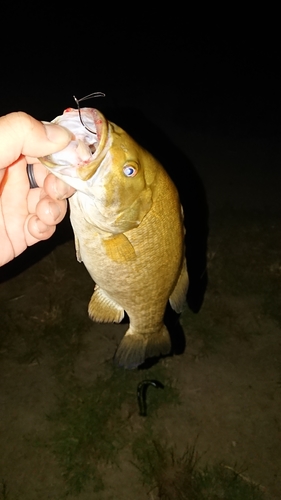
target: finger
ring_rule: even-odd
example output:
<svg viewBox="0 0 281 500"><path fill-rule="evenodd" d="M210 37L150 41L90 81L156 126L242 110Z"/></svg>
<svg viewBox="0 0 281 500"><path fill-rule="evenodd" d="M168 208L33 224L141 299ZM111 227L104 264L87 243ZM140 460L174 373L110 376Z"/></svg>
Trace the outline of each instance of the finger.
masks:
<svg viewBox="0 0 281 500"><path fill-rule="evenodd" d="M56 229L55 225L48 226L37 217L37 215L32 215L27 218L24 230L26 243L28 247L40 241L46 240L51 237L54 233Z"/></svg>
<svg viewBox="0 0 281 500"><path fill-rule="evenodd" d="M61 222L65 216L67 211L67 200L54 200L48 196L43 197L38 203L36 207L36 214L41 221L48 225L53 225L57 224Z"/></svg>
<svg viewBox="0 0 281 500"><path fill-rule="evenodd" d="M2 213L7 235L11 242L16 255L22 252L26 247L23 230L26 218L28 216L27 199L28 193L30 190L25 168L25 160L21 158L14 163L13 167L6 170L7 174L5 178L6 182L1 195L1 201Z"/></svg>
<svg viewBox="0 0 281 500"><path fill-rule="evenodd" d="M49 174L46 178L44 182L44 189L49 196L54 199L63 199L71 197L75 192L75 189L70 186L60 179L56 177L52 174Z"/></svg>
<svg viewBox="0 0 281 500"><path fill-rule="evenodd" d="M44 156L61 150L65 148L72 138L72 133L66 129L58 125L52 124L44 124L27 114L22 112L17 112L6 115L0 118L0 132L1 136L0 151L0 169L12 164L21 154L36 157Z"/></svg>
<svg viewBox="0 0 281 500"><path fill-rule="evenodd" d="M0 254L0 266L1 266L12 260L15 256L13 247L9 237L7 234L5 225L1 212L1 204L0 206L0 239L1 243Z"/></svg>
<svg viewBox="0 0 281 500"><path fill-rule="evenodd" d="M45 166L40 163L39 164L37 159L35 163L30 163L28 162L31 167L31 169L33 173L33 177L38 187L42 188L44 184L45 179L49 172Z"/></svg>
<svg viewBox="0 0 281 500"><path fill-rule="evenodd" d="M35 214L37 205L42 198L42 188L38 187L40 188L34 188L29 190L27 197L27 209L29 214Z"/></svg>

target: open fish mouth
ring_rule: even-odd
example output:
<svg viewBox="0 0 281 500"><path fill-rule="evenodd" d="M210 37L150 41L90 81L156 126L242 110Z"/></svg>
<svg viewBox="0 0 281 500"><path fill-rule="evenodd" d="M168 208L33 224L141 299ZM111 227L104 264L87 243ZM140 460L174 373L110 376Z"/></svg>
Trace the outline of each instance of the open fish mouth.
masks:
<svg viewBox="0 0 281 500"><path fill-rule="evenodd" d="M101 113L97 110L93 108L82 108L78 110L71 108L67 108L62 115L55 118L52 122L68 129L73 134L73 139L65 149L39 159L41 162L56 174L87 180L93 175L97 167L97 159L99 164L105 153L102 154L107 139L108 131L107 122Z"/></svg>

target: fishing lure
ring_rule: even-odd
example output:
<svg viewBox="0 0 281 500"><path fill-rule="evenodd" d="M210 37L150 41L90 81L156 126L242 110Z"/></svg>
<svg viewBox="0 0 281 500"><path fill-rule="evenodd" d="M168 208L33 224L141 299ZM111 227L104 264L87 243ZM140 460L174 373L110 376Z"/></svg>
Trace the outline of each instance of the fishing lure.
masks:
<svg viewBox="0 0 281 500"><path fill-rule="evenodd" d="M164 385L160 382L156 380L144 380L138 384L137 391L137 396L139 408L140 412L139 413L140 416L147 416L146 391L147 392L148 385L151 385L156 388L159 388L164 389Z"/></svg>

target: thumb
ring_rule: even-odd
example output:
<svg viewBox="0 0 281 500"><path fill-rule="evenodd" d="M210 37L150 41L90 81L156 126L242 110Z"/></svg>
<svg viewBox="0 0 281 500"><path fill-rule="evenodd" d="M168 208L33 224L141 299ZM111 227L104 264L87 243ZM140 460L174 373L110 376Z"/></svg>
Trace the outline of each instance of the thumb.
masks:
<svg viewBox="0 0 281 500"><path fill-rule="evenodd" d="M72 133L65 128L55 124L47 123L42 123L26 113L21 112L17 112L6 115L0 118L0 168L6 167L10 165L22 155L36 157L44 156L64 149L72 139Z"/></svg>

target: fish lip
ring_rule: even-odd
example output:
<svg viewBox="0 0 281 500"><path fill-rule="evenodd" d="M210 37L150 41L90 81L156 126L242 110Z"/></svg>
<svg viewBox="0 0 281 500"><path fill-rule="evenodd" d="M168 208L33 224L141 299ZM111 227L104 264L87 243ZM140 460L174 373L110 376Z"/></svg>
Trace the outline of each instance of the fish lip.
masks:
<svg viewBox="0 0 281 500"><path fill-rule="evenodd" d="M99 143L100 141L104 130L104 126L106 126L105 119L105 118L97 109L93 108L92 107L92 112L96 129L96 133Z"/></svg>
<svg viewBox="0 0 281 500"><path fill-rule="evenodd" d="M91 112L94 122L96 130L94 133L97 135L98 145L93 155L92 159L87 165L83 165L77 168L77 171L80 178L85 181L91 178L95 173L106 154L110 146L106 147L109 137L109 130L108 123L106 119L102 113L98 110L94 108L82 108L81 111L84 109Z"/></svg>

